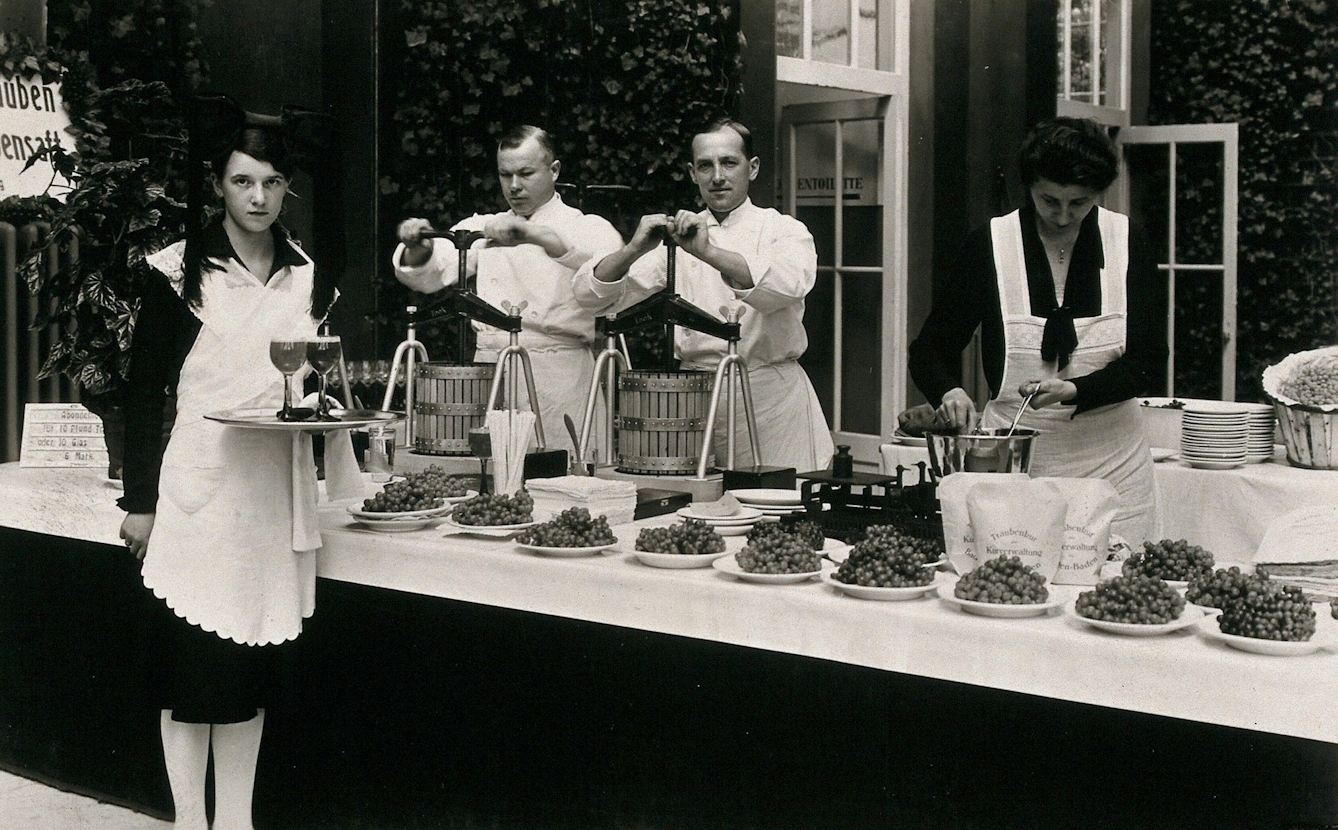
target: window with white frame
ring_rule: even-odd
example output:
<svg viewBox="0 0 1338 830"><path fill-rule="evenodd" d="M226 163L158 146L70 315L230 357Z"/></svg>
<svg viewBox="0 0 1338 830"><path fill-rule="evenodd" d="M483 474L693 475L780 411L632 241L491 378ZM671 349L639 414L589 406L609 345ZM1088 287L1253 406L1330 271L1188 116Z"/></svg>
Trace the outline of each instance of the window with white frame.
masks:
<svg viewBox="0 0 1338 830"><path fill-rule="evenodd" d="M1059 0L1057 22L1058 97L1057 115L1091 118L1107 125L1119 127L1129 125L1129 89L1131 16L1131 0Z"/></svg>
<svg viewBox="0 0 1338 830"><path fill-rule="evenodd" d="M777 53L782 56L875 70L894 71L892 56L886 46L892 40L890 28L893 24L890 0L778 0L776 5Z"/></svg>

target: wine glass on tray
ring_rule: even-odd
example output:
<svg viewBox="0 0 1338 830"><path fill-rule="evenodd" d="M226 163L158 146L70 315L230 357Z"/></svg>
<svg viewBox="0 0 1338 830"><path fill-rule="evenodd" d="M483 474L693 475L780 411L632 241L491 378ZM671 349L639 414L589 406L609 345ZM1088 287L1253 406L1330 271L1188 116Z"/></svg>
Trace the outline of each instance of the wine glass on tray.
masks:
<svg viewBox="0 0 1338 830"><path fill-rule="evenodd" d="M273 365L284 375L284 397L282 410L276 416L283 421L301 420L309 414L310 410L300 413L295 413L292 403L292 376L301 369L306 360L307 345L305 339L273 339L270 343L270 358Z"/></svg>
<svg viewBox="0 0 1338 830"><path fill-rule="evenodd" d="M333 421L339 420L329 414L329 402L327 396L328 373L338 364L342 354L342 345L339 336L322 335L306 341L306 359L319 375L319 400L317 414L317 420Z"/></svg>

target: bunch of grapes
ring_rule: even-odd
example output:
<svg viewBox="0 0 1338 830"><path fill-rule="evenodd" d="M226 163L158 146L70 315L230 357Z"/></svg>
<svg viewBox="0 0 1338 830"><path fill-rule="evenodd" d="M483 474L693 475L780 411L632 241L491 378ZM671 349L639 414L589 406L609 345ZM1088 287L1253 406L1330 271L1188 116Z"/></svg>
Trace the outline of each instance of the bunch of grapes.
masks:
<svg viewBox="0 0 1338 830"><path fill-rule="evenodd" d="M1313 358L1295 369L1287 380L1280 384L1280 392L1304 405L1319 406L1338 403L1338 357L1331 355L1322 355Z"/></svg>
<svg viewBox="0 0 1338 830"><path fill-rule="evenodd" d="M725 548L725 540L702 520L687 518L678 524L665 527L644 528L640 531L635 546L636 550L659 553L687 554L692 555L724 552Z"/></svg>
<svg viewBox="0 0 1338 830"><path fill-rule="evenodd" d="M1075 606L1077 613L1086 618L1111 622L1155 625L1171 622L1180 616L1186 605L1185 599L1162 579L1143 575L1125 575L1102 581L1092 590L1080 593Z"/></svg>
<svg viewBox="0 0 1338 830"><path fill-rule="evenodd" d="M438 465L433 464L423 470L406 475L405 481L418 483L441 497L456 498L466 495L475 477L449 474Z"/></svg>
<svg viewBox="0 0 1338 830"><path fill-rule="evenodd" d="M762 574L816 573L820 568L820 556L806 541L792 534L781 533L768 535L749 544L735 556L740 568L746 572Z"/></svg>
<svg viewBox="0 0 1338 830"><path fill-rule="evenodd" d="M1239 567L1233 566L1228 569L1217 570L1207 575L1190 580L1185 596L1189 602L1202 606L1221 608L1228 602L1244 596L1251 582L1249 575L1242 573ZM1258 578L1267 579L1267 574L1261 574Z"/></svg>
<svg viewBox="0 0 1338 830"><path fill-rule="evenodd" d="M865 529L865 540L884 540L886 544L900 546L910 546L923 555L926 562L936 562L944 556L944 547L941 539L929 539L913 536L903 531L894 525L873 525Z"/></svg>
<svg viewBox="0 0 1338 830"><path fill-rule="evenodd" d="M840 582L868 587L915 587L929 585L935 577L935 568L931 565L939 560L940 547L931 541L904 535L891 526L877 526L868 529L865 539L857 543L833 575Z"/></svg>
<svg viewBox="0 0 1338 830"><path fill-rule="evenodd" d="M565 548L582 548L614 543L618 540L613 534L604 515L594 519L585 507L570 507L551 519L522 532L517 538L520 543L535 546Z"/></svg>
<svg viewBox="0 0 1338 830"><path fill-rule="evenodd" d="M1211 553L1196 545L1191 545L1184 539L1175 541L1164 539L1157 542L1144 542L1144 551L1134 553L1122 566L1123 575L1140 575L1175 581L1187 581L1211 576L1215 560Z"/></svg>
<svg viewBox="0 0 1338 830"><path fill-rule="evenodd" d="M816 552L824 547L826 539L821 527L815 522L805 520L793 523L773 522L760 522L754 525L747 535L746 539L749 545L765 537L778 534L788 534L796 537L807 544Z"/></svg>
<svg viewBox="0 0 1338 830"><path fill-rule="evenodd" d="M363 502L363 510L367 512L403 512L432 509L442 506L445 498L465 496L467 478L448 475L438 466L432 465L425 470L410 474L403 479L391 482L379 493Z"/></svg>
<svg viewBox="0 0 1338 830"><path fill-rule="evenodd" d="M1219 622L1220 629L1223 633L1260 639L1280 641L1308 641L1316 631L1316 616L1313 608L1300 589L1255 576L1247 576L1243 596L1231 598L1223 604Z"/></svg>
<svg viewBox="0 0 1338 830"><path fill-rule="evenodd" d="M496 526L526 523L532 520L533 499L523 488L514 495L488 493L479 495L458 504L451 515L458 524L480 526Z"/></svg>
<svg viewBox="0 0 1338 830"><path fill-rule="evenodd" d="M1045 602L1049 596L1044 577L1015 556L1002 556L984 562L960 578L954 589L954 595L959 599L980 602L1015 605L1038 604Z"/></svg>

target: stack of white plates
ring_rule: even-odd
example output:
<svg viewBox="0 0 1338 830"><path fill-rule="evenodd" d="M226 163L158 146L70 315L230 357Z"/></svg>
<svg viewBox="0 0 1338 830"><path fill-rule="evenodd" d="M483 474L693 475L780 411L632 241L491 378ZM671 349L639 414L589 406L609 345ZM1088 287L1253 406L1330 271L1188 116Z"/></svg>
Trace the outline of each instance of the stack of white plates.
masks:
<svg viewBox="0 0 1338 830"><path fill-rule="evenodd" d="M1200 400L1187 403L1182 416L1181 459L1193 467L1209 469L1229 469L1243 465L1247 459L1250 414L1244 404Z"/></svg>
<svg viewBox="0 0 1338 830"><path fill-rule="evenodd" d="M756 524L763 519L764 515L760 509L744 505L736 512L727 516L717 516L696 512L694 504L679 509L676 513L679 517L697 519L704 522L722 536L730 536L745 535Z"/></svg>
<svg viewBox="0 0 1338 830"><path fill-rule="evenodd" d="M1272 406L1267 404L1239 404L1247 409L1248 417L1247 450L1246 463L1256 463L1271 460L1274 454L1274 441L1276 425L1276 414Z"/></svg>
<svg viewBox="0 0 1338 830"><path fill-rule="evenodd" d="M772 488L756 488L754 489L739 489L730 491L742 505L758 509L764 514L764 518L777 520L781 517L804 512L800 491Z"/></svg>

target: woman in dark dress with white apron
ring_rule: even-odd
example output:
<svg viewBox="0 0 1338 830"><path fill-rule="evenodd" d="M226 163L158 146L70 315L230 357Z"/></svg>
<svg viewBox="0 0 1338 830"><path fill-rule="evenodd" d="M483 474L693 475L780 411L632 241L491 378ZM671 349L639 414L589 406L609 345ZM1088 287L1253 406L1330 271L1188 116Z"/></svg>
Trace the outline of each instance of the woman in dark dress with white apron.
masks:
<svg viewBox="0 0 1338 830"><path fill-rule="evenodd" d="M319 269L276 222L298 161L316 177L331 172L319 169L321 137L303 126L331 135L321 115L288 113L285 118L250 115L222 96L194 102L191 133L192 181L187 238L146 258L149 270L132 343L128 393L123 538L142 563L142 580L158 601L159 642L149 647L158 666L162 741L178 829L206 830L205 777L211 750L214 763L215 830L250 830L252 791L264 719L266 688L277 646L297 637L314 608L315 554L321 543L315 510L316 476L308 434L239 429L205 418L212 411L251 407L280 408L283 378L268 360L270 339L301 340L311 338L335 297L335 267ZM204 158L210 160L213 188L225 208L219 218L200 225ZM327 467L355 464L346 438L327 442ZM166 390L176 391L176 418L165 451L161 439ZM317 222L336 221L318 212Z"/></svg>
<svg viewBox="0 0 1338 830"><path fill-rule="evenodd" d="M1147 393L1167 359L1165 280L1126 217L1097 205L1118 173L1118 154L1103 128L1090 120L1058 118L1039 124L1022 147L1020 165L1028 197L1025 207L994 220L968 237L956 269L935 286L933 307L910 351L910 374L944 421L960 429L1007 427L1028 394L1036 393L1018 425L1041 432L1033 445L1032 476L1100 477L1112 482L1122 500L1112 530L1134 545L1153 536L1155 520L1152 458L1144 435L1137 396ZM992 396L981 414L961 384L961 353L979 326L981 331L982 357Z"/></svg>

